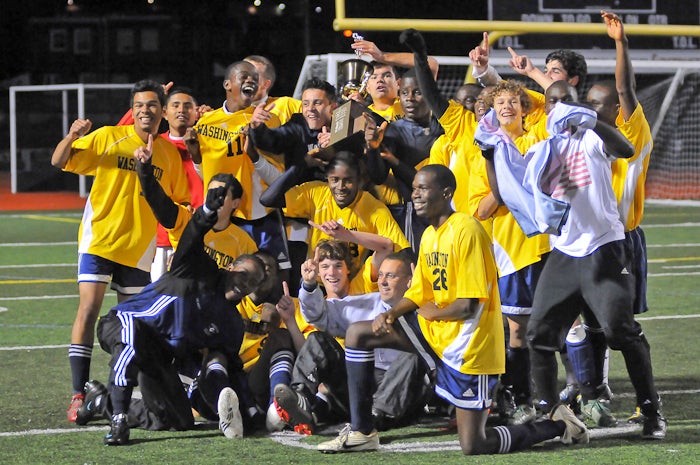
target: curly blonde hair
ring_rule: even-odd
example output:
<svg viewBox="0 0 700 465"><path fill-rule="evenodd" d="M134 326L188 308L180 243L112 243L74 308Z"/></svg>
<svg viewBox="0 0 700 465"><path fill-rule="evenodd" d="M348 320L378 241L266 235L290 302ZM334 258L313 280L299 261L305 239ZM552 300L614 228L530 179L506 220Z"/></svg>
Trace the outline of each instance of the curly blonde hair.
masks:
<svg viewBox="0 0 700 465"><path fill-rule="evenodd" d="M488 93L485 99L487 105L492 108L496 97L501 94L506 93L510 93L514 95L519 96L523 115L525 115L532 109L532 102L527 92L527 88L522 82L515 80L503 80L493 87Z"/></svg>

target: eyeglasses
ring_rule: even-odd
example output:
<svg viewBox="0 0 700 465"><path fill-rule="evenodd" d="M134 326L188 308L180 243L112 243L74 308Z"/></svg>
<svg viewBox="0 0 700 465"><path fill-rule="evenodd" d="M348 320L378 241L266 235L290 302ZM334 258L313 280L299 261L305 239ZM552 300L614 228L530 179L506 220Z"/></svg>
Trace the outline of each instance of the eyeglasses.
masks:
<svg viewBox="0 0 700 465"><path fill-rule="evenodd" d="M402 275L397 275L393 273L387 273L385 274L381 272L379 272L377 276L378 280L382 280L380 279L385 278L388 280L393 280L402 277Z"/></svg>

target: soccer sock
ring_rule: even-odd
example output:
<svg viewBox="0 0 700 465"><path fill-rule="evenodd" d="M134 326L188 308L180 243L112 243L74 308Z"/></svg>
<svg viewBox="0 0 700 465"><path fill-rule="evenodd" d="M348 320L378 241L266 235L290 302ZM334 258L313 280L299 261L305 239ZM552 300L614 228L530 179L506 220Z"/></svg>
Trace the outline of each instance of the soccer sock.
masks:
<svg viewBox="0 0 700 465"><path fill-rule="evenodd" d="M368 435L373 429L373 421L371 412L373 400L374 384L374 363L375 359L373 350L368 351L346 347L345 356L348 385L350 408L351 426L353 431L358 431Z"/></svg>
<svg viewBox="0 0 700 465"><path fill-rule="evenodd" d="M133 393L133 387L129 386L112 386L112 388L110 391L110 398L112 405L113 410L112 413L113 415L124 414L128 413L129 406L131 401L132 391Z"/></svg>
<svg viewBox="0 0 700 465"><path fill-rule="evenodd" d="M587 339L590 341L592 347L594 363L595 363L596 377L602 383L607 380L607 363L606 363L609 353L606 339L602 328L591 328L584 325L586 332Z"/></svg>
<svg viewBox="0 0 700 465"><path fill-rule="evenodd" d="M551 351L536 349L530 349L531 372L536 391L540 399L540 404L544 413L548 413L554 405L558 402L557 379L558 368L555 353Z"/></svg>
<svg viewBox="0 0 700 465"><path fill-rule="evenodd" d="M567 335L566 340L567 349L569 360L579 383L583 400L588 401L596 398L596 387L603 382L597 375L593 348L591 342L586 336L586 332L581 324L572 328Z"/></svg>
<svg viewBox="0 0 700 465"><path fill-rule="evenodd" d="M201 389L202 396L210 406L215 406L217 405L219 393L226 387L230 387L228 372L225 366L219 362L212 362L207 365L203 378L198 384L200 391Z"/></svg>
<svg viewBox="0 0 700 465"><path fill-rule="evenodd" d="M77 344L70 344L68 354L72 377L72 385L74 393L84 393L84 385L89 379L90 366L92 353L92 346Z"/></svg>
<svg viewBox="0 0 700 465"><path fill-rule="evenodd" d="M565 429L564 423L550 420L543 420L534 423L506 426L497 426L487 430L487 436L496 435L499 441L499 445L498 449L492 452L502 454L529 448L533 445L563 434Z"/></svg>
<svg viewBox="0 0 700 465"><path fill-rule="evenodd" d="M526 347L520 347L516 348L510 347L507 352L506 369L509 374L508 379L513 387L513 392L516 405L527 404L531 404L530 373L530 360L529 349Z"/></svg>
<svg viewBox="0 0 700 465"><path fill-rule="evenodd" d="M268 405L272 403L274 399L274 389L276 385L281 384L289 386L291 382L291 374L294 361L294 356L292 352L287 350L282 350L273 355L270 361L269 379L270 381L270 399Z"/></svg>

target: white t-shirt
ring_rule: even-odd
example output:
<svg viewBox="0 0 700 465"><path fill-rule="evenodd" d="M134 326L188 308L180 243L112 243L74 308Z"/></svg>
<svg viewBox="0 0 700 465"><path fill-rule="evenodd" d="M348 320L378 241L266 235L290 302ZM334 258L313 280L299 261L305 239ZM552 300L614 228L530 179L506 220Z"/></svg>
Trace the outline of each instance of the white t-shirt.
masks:
<svg viewBox="0 0 700 465"><path fill-rule="evenodd" d="M619 218L616 199L612 186L611 161L615 159L607 155L603 149L603 142L593 130L580 129L567 138L558 138L553 141L553 156L558 156L563 167L559 181L552 193L553 198L567 202L571 205L568 218L562 229L561 235L553 238L553 247L569 256L582 257L589 255L602 245L617 240L624 239L624 228Z"/></svg>

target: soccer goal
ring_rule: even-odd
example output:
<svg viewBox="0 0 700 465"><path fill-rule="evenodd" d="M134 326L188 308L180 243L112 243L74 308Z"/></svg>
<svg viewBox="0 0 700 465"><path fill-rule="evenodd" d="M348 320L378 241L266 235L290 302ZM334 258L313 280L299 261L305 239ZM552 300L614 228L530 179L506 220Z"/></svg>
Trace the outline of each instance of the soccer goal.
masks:
<svg viewBox="0 0 700 465"><path fill-rule="evenodd" d="M637 84L637 93L651 127L654 138L654 148L652 153L646 186L646 198L665 199L700 199L700 105L700 61L688 59L688 55L664 52L662 60L654 50L631 51ZM343 86L338 82L340 62L358 57L353 54L326 54L306 57L295 91L295 96L299 99L304 81L314 76L326 80L332 84ZM443 95L451 97L460 85L466 81L470 64L467 57L435 56L439 63L438 85ZM583 96L591 85L601 80L614 79L615 59L612 50L578 50L586 57L589 74L583 89ZM490 62L504 78L523 79L511 69L508 63L507 52L500 50L492 55ZM528 50L528 55L536 65L543 66L548 51L538 50ZM532 80L524 79L527 86L536 90L542 91Z"/></svg>
<svg viewBox="0 0 700 465"><path fill-rule="evenodd" d="M129 107L129 94L133 84L79 84L66 84L26 86L12 86L9 91L10 117L10 149L11 193L36 190L79 190L81 196L87 196L89 182L86 177L61 172L50 165L51 154L57 143L67 134L71 124L75 118L89 118L95 128L105 125L115 125Z"/></svg>

